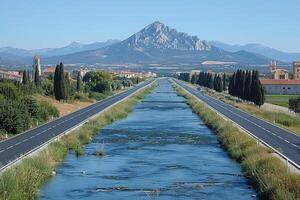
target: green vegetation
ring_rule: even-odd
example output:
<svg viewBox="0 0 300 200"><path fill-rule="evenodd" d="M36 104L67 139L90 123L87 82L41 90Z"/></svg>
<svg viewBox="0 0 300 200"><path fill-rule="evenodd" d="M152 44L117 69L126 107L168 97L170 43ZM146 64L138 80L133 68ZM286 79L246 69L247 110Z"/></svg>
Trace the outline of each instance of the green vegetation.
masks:
<svg viewBox="0 0 300 200"><path fill-rule="evenodd" d="M229 80L229 84L228 91L230 95L238 97L244 100L250 101L254 103L259 106L263 105L264 103L264 90L260 82L259 77L259 73L257 70L249 71L237 70L230 78Z"/></svg>
<svg viewBox="0 0 300 200"><path fill-rule="evenodd" d="M217 93L209 89L206 88L202 90L202 91L207 94L224 102L242 110L252 114L258 117L260 117L272 123L274 123L295 133L300 134L300 118L296 116L292 116L287 114L276 111L268 111L262 108L253 105L248 102L244 102L238 98L225 93Z"/></svg>
<svg viewBox="0 0 300 200"><path fill-rule="evenodd" d="M299 95L296 99L296 97L290 98L288 103L289 105L289 109L294 111L296 113L300 113L300 97Z"/></svg>
<svg viewBox="0 0 300 200"><path fill-rule="evenodd" d="M181 80L195 84L212 89L218 92L226 91L227 82L229 82L228 87L228 92L233 96L239 97L240 99L250 101L254 103L259 106L264 105L264 90L260 82L259 77L259 73L257 70L249 71L238 70L227 80L225 73L221 74L214 74L210 72L200 72L199 75L195 73L190 76L190 73L180 73L177 78Z"/></svg>
<svg viewBox="0 0 300 200"><path fill-rule="evenodd" d="M93 102L93 100L101 100L111 95L115 92L143 81L143 79L137 78L124 78L114 77L107 72L101 71L93 71L89 72L83 77L81 77L79 72L75 80L71 79L68 73L65 72L63 62L56 66L56 67L54 76L50 75L46 77L39 77L39 70L36 65L33 76L33 81L30 77L29 72L25 70L22 72L23 78L22 83L15 81L3 79L0 80L0 133L0 140L6 137L6 135L14 135L41 124L49 120L59 116L59 112L51 105L44 102L37 102L33 97L33 95L40 94L38 95L48 96L60 101L67 101L71 102L75 100L87 102Z"/></svg>
<svg viewBox="0 0 300 200"><path fill-rule="evenodd" d="M178 94L186 98L188 103L196 114L200 116L204 123L216 133L221 144L229 153L231 157L240 162L245 176L249 178L251 182L256 188L259 194L260 199L285 200L300 199L300 175L289 173L285 165L278 158L274 156L272 152L258 144L255 140L238 129L218 115L203 103L199 101L191 95L186 92L182 89L175 85Z"/></svg>
<svg viewBox="0 0 300 200"><path fill-rule="evenodd" d="M83 78L83 82L85 82L91 91L96 92L102 93L111 91L112 80L112 76L107 72L103 71L93 71L86 73L86 74Z"/></svg>
<svg viewBox="0 0 300 200"><path fill-rule="evenodd" d="M17 134L28 129L46 121L55 117L59 117L59 113L57 109L51 105L45 102L38 102L31 96L26 94L26 91L23 91L24 85L20 84L15 84L12 82L0 82L0 127L1 133Z"/></svg>
<svg viewBox="0 0 300 200"><path fill-rule="evenodd" d="M281 106L288 107L289 107L289 99L297 97L297 95L265 95L265 102Z"/></svg>
<svg viewBox="0 0 300 200"><path fill-rule="evenodd" d="M0 199L15 200L22 200L24 199L29 200L36 199L38 192L38 188L53 176L53 172L59 163L61 163L69 151L74 151L77 156L84 154L83 145L89 143L94 135L98 133L100 129L106 125L111 123L116 120L126 117L128 113L132 110L134 105L155 87L154 85L146 88L127 99L108 109L95 119L90 121L79 128L64 136L58 141L52 143L44 150L35 156L24 159L21 163L7 170L0 175Z"/></svg>

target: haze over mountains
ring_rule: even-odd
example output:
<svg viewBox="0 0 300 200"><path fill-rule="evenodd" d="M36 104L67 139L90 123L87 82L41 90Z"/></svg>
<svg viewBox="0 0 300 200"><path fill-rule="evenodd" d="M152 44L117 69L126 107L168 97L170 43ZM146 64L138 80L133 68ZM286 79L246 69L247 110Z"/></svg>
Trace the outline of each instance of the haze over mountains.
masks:
<svg viewBox="0 0 300 200"><path fill-rule="evenodd" d="M241 50L255 53L263 55L270 58L287 62L291 62L296 60L300 60L300 53L291 53L278 50L261 44L255 43L251 43L243 45L233 45L217 41L210 41L209 43L219 48L221 48L227 51L232 52L241 51Z"/></svg>
<svg viewBox="0 0 300 200"><path fill-rule="evenodd" d="M8 47L0 48L0 65L10 65L31 64L33 55L37 54L42 57L42 63L53 64L61 62L72 64L93 64L97 63L108 64L142 64L140 65L157 64L196 65L203 63L227 63L248 64L257 65L268 64L271 59L289 61L294 60L298 55L291 56L287 59L288 55L283 56L282 52L275 54L276 49L260 48L258 45L254 46L238 46L228 45L224 43L214 41L210 42L200 40L197 36L191 36L185 33L180 32L167 26L160 22L154 22L128 38L122 41L115 40L111 40L104 42L99 42L88 44L83 44L75 42L61 48L51 48L32 50L27 50Z"/></svg>

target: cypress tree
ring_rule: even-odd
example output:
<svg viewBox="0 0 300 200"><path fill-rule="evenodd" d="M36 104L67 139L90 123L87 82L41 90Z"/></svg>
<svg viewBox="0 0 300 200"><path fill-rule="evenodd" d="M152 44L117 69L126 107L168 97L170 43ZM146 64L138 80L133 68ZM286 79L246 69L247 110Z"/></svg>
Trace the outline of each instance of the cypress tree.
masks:
<svg viewBox="0 0 300 200"><path fill-rule="evenodd" d="M22 82L24 85L28 84L27 75L26 69L25 71L24 69L22 76L23 76L22 81Z"/></svg>
<svg viewBox="0 0 300 200"><path fill-rule="evenodd" d="M79 71L77 77L76 88L77 92L80 92L81 90L81 80L82 82L81 76Z"/></svg>
<svg viewBox="0 0 300 200"><path fill-rule="evenodd" d="M241 78L241 84L240 88L241 90L241 98L244 99L245 99L245 94L246 96L245 89L246 85L245 87L246 79L246 72L244 71L242 71Z"/></svg>
<svg viewBox="0 0 300 200"><path fill-rule="evenodd" d="M251 101L251 89L252 79L252 75L251 71L248 71L248 69L246 75L245 90L245 99L249 101L250 99Z"/></svg>
<svg viewBox="0 0 300 200"><path fill-rule="evenodd" d="M28 83L31 82L31 79L29 71L27 69L26 74L26 75Z"/></svg>
<svg viewBox="0 0 300 200"><path fill-rule="evenodd" d="M69 98L71 94L71 90L70 79L69 73L66 73L65 76L65 99L68 99Z"/></svg>
<svg viewBox="0 0 300 200"><path fill-rule="evenodd" d="M55 98L56 100L60 100L61 98L60 86L58 85L60 84L59 81L60 70L59 72L60 68L59 65L57 65L55 70L54 79L53 78L54 82L54 90Z"/></svg>
<svg viewBox="0 0 300 200"><path fill-rule="evenodd" d="M197 75L195 72L193 75L192 73L191 82L192 84L196 84L198 77L197 79Z"/></svg>
<svg viewBox="0 0 300 200"><path fill-rule="evenodd" d="M217 80L217 74L215 74L213 80L213 89L217 91L218 86L217 83L218 85Z"/></svg>
<svg viewBox="0 0 300 200"><path fill-rule="evenodd" d="M64 99L65 100L67 96L66 91L66 83L65 78L64 67L63 63L60 63L59 68L59 87L60 95L60 99Z"/></svg>
<svg viewBox="0 0 300 200"><path fill-rule="evenodd" d="M39 74L39 70L38 67L36 67L34 77L34 82L37 87L40 86L40 82L41 82Z"/></svg>
<svg viewBox="0 0 300 200"><path fill-rule="evenodd" d="M264 104L264 91L262 86L260 82L260 80L256 79L255 78L253 85L253 93L255 93L255 96L253 97L253 101L256 105L260 106Z"/></svg>
<svg viewBox="0 0 300 200"><path fill-rule="evenodd" d="M222 90L225 91L226 89L226 75L224 72L222 79L222 87L223 85Z"/></svg>
<svg viewBox="0 0 300 200"><path fill-rule="evenodd" d="M232 86L231 84L232 95L235 96L237 95L236 88L236 72L234 72L232 76Z"/></svg>

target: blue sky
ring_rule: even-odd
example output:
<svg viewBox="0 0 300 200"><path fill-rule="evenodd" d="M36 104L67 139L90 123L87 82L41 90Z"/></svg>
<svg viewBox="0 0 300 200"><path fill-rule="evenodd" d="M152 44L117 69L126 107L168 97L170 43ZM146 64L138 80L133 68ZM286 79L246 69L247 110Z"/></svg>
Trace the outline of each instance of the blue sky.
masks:
<svg viewBox="0 0 300 200"><path fill-rule="evenodd" d="M61 47L73 41L88 43L98 41L104 41L108 39L124 39L156 20L160 21L171 27L206 40L216 40L233 44L241 44L257 42L279 49L291 52L300 52L300 0L294 0L48 0L0 0L0 46L11 46L28 49L50 47Z"/></svg>

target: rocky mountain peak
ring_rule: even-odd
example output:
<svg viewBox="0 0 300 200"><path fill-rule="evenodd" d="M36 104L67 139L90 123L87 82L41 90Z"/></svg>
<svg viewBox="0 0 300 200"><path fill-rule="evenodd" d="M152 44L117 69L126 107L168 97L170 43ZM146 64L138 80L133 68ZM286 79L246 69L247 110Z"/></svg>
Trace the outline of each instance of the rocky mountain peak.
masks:
<svg viewBox="0 0 300 200"><path fill-rule="evenodd" d="M158 21L156 21L149 25L126 40L122 42L122 44L140 51L142 51L146 48L170 49L179 50L203 51L205 50L207 51L211 49L211 47L208 43L204 41L200 41L200 39L196 36L191 36L185 33L181 32L177 32L177 30L170 28L164 24Z"/></svg>

